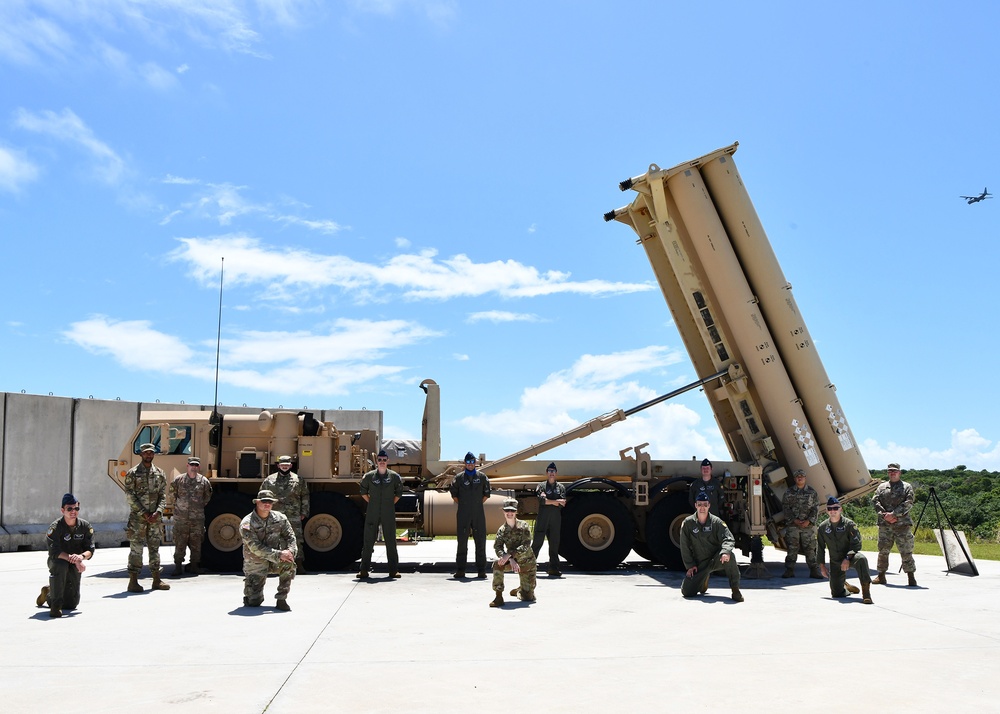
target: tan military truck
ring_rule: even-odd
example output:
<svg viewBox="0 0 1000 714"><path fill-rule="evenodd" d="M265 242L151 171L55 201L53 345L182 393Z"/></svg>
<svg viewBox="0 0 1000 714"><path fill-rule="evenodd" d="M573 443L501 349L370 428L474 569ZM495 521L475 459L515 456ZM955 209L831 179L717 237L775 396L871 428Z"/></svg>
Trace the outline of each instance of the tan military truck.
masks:
<svg viewBox="0 0 1000 714"><path fill-rule="evenodd" d="M744 553L759 553L761 535L781 545L781 496L792 471L802 468L823 502L831 494L850 501L875 489L835 393L733 161L737 143L667 170L652 164L646 173L622 182L619 188L636 192L633 202L604 216L632 227L651 265L699 378L686 388L625 411L616 409L551 439L496 461L481 458L481 468L490 476L497 502L510 494L519 499L521 517L537 513L534 486L543 480L548 459L530 460L550 449L599 430L685 390L702 386L733 460L713 464L723 484L723 513ZM380 446L388 450L391 466L403 476L407 492L397 505L397 526L429 536L455 534L454 505L445 488L463 467L461 460L441 460L440 385L429 379L420 384L426 394L421 441L385 441L371 429L348 434L306 412L264 411L258 416L186 412L142 412L137 430L118 458L109 462L109 475L121 484L125 472L138 461L138 445L151 441L160 449L156 465L180 473L188 455L198 455L216 490L206 512L208 534L202 555L207 566L222 570L238 569L241 557L238 522L251 508L251 497L280 454L292 454L311 491L311 514L304 526L307 566L313 570L349 568L360 557L363 504L357 485ZM689 514L688 485L700 476L700 460L655 461L641 445L624 445L616 460L559 460L560 480L567 482L568 500L563 516L561 554L576 567L588 570L614 569L633 550L641 556L671 568L681 569L678 534L681 521ZM498 528L500 509L487 507L488 529Z"/></svg>

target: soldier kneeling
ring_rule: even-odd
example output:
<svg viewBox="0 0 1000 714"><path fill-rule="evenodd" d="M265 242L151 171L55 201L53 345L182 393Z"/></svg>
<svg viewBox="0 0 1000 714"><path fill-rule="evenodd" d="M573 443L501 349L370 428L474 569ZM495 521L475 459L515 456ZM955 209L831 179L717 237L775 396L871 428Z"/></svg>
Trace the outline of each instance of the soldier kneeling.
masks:
<svg viewBox="0 0 1000 714"><path fill-rule="evenodd" d="M831 593L833 598L843 598L858 592L857 588L846 582L846 572L851 566L856 569L861 585L864 604L872 604L870 589L871 580L866 556L861 551L862 541L859 529L852 520L842 515L841 506L837 498L830 495L826 506L829 518L818 526L817 558L822 575L826 577L828 572L825 562L825 552L828 547L830 554L830 565L829 574Z"/></svg>
<svg viewBox="0 0 1000 714"><path fill-rule="evenodd" d="M531 548L531 534L529 526L526 522L516 518L518 508L516 499L511 498L505 500L502 507L504 512L505 522L498 530L495 541L495 551L498 559L494 562L493 573L493 588L496 592L495 599L490 603L490 607L499 607L503 605L504 573L508 570L518 574L520 578L520 586L511 590L510 595L519 597L523 601L535 601L535 592L537 567L534 553Z"/></svg>

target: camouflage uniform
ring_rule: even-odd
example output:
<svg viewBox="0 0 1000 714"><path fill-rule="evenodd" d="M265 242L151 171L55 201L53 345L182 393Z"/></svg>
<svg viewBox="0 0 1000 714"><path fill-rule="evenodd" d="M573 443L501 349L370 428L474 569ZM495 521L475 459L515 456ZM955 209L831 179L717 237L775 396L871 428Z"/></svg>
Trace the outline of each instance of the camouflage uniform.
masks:
<svg viewBox="0 0 1000 714"><path fill-rule="evenodd" d="M467 560L468 538L471 529L475 545L475 558L478 574L485 575L486 568L486 524L483 499L488 498L490 494L490 484L487 476L477 469L471 471L464 471L457 476L450 489L451 496L458 499L456 519L457 549L456 559L458 572L464 572Z"/></svg>
<svg viewBox="0 0 1000 714"><path fill-rule="evenodd" d="M288 519L294 532L297 545L297 560L302 561L305 555L303 531L303 517L307 519L310 514L310 503L307 483L290 469L287 473L279 469L264 480L260 486L260 490L268 490L274 493L278 500L273 510L283 513Z"/></svg>
<svg viewBox="0 0 1000 714"><path fill-rule="evenodd" d="M360 493L369 497L365 517L361 572L370 571L371 559L377 537L378 529L381 524L386 548L389 570L392 575L398 572L398 554L396 540L395 502L402 494L403 489L401 479L397 472L387 469L383 476L377 469L365 473L359 485Z"/></svg>
<svg viewBox="0 0 1000 714"><path fill-rule="evenodd" d="M712 571L724 570L728 577L731 589L735 592L739 590L740 574L733 552L735 540L726 523L720 518L709 513L704 524L699 523L696 513L689 516L682 522L680 536L680 548L684 566L686 570L697 566L697 572L692 576L685 575L680 591L684 597L691 597L707 588L708 579ZM730 554L729 560L723 564L720 557L724 553Z"/></svg>
<svg viewBox="0 0 1000 714"><path fill-rule="evenodd" d="M525 521L517 520L513 529L505 523L497 531L494 547L498 559L507 553L518 563L520 571L519 597L523 600L530 601L535 599L534 592L536 585L537 566L534 553L530 545L531 533L529 525ZM502 593L504 586L504 573L512 570L509 559L505 565L501 566L498 561L494 561L492 586L495 591Z"/></svg>
<svg viewBox="0 0 1000 714"><path fill-rule="evenodd" d="M872 501L878 516L878 551L877 570L882 573L888 570L888 556L894 542L901 556L903 572L914 573L916 569L913 557L914 537L912 530L912 520L909 514L915 499L913 487L908 483L900 480L895 483L886 481L879 484ZM891 513L899 519L893 524L885 522L884 516Z"/></svg>
<svg viewBox="0 0 1000 714"><path fill-rule="evenodd" d="M204 475L198 473L193 478L184 473L176 476L171 485L171 491L174 499L173 512L174 562L179 567L183 562L186 548L190 548L190 565L195 566L201 562L201 548L205 533L205 520L204 509L212 498L213 490L211 483Z"/></svg>
<svg viewBox="0 0 1000 714"><path fill-rule="evenodd" d="M720 481L714 476L707 481L699 478L692 483L689 490L689 505L693 510L695 507L695 502L698 492L703 490L709 495L709 513L721 518L721 503L722 485Z"/></svg>
<svg viewBox="0 0 1000 714"><path fill-rule="evenodd" d="M804 555L811 572L817 569L816 546L816 525L818 514L818 493L810 486L806 485L800 489L794 486L786 490L782 499L782 506L786 524L785 535L787 550L785 561L786 568L793 568L800 550ZM795 525L794 519L809 521L809 527L802 528Z"/></svg>
<svg viewBox="0 0 1000 714"><path fill-rule="evenodd" d="M559 561L558 556L560 543L561 521L562 506L554 505L542 505L543 498L552 501L566 499L566 487L557 481L550 484L547 479L536 487L536 494L539 500L538 515L536 519L531 547L535 557L537 559L544 540L547 536L549 543L549 572L554 573L559 571Z"/></svg>
<svg viewBox="0 0 1000 714"><path fill-rule="evenodd" d="M240 532L243 543L243 557L245 580L244 596L246 605L257 606L263 602L263 588L268 574L277 572L279 579L276 600L285 600L289 592L291 582L295 575L295 564L280 561L280 553L285 550L291 550L293 554L298 554L295 535L288 517L284 514L272 510L268 518L262 519L255 509L241 521Z"/></svg>
<svg viewBox="0 0 1000 714"><path fill-rule="evenodd" d="M820 525L818 531L818 562L822 565L825 561L825 550L830 549L830 564L829 568L831 593L833 597L846 597L845 584L847 575L841 568L842 561L847 559L857 572L860 582L866 585L871 582L867 559L861 551L862 543L860 532L854 522L843 515L841 519L836 525L829 518Z"/></svg>
<svg viewBox="0 0 1000 714"><path fill-rule="evenodd" d="M50 610L75 610L80 600L81 574L74 564L58 557L62 553L80 555L88 551L94 553L93 535L94 531L90 523L79 517L75 526L71 528L62 517L51 524L46 534L48 557L47 563L50 575L47 599Z"/></svg>
<svg viewBox="0 0 1000 714"><path fill-rule="evenodd" d="M143 557L142 546L148 547L150 572L157 578L160 567L159 547L162 540L161 520L149 524L142 516L155 513L161 518L166 502L166 478L164 472L153 464L147 469L140 463L128 471L124 480L124 489L130 509L127 525L127 536L130 542L130 551L128 559L128 573L138 576L142 568Z"/></svg>

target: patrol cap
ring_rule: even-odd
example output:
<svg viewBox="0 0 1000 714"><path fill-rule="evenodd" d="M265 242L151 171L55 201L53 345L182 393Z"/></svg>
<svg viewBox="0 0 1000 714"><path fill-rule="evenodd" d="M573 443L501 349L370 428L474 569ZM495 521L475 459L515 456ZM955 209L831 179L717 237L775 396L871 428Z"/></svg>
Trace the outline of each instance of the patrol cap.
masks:
<svg viewBox="0 0 1000 714"><path fill-rule="evenodd" d="M697 492L695 499L696 502L710 502L709 496L706 490L702 489Z"/></svg>
<svg viewBox="0 0 1000 714"><path fill-rule="evenodd" d="M150 443L143 443L139 448L140 454L148 451L155 452L156 448L154 444Z"/></svg>
<svg viewBox="0 0 1000 714"><path fill-rule="evenodd" d="M894 462L889 464L888 463L887 470L900 470L900 466L899 463L897 463Z"/></svg>
<svg viewBox="0 0 1000 714"><path fill-rule="evenodd" d="M67 493L63 495L61 503L61 507L65 507L77 503L77 498L71 493Z"/></svg>
<svg viewBox="0 0 1000 714"><path fill-rule="evenodd" d="M796 469L793 473L793 478L796 478L800 476L805 477L806 475L805 471L801 469Z"/></svg>
<svg viewBox="0 0 1000 714"><path fill-rule="evenodd" d="M826 506L829 511L830 507L840 508L840 503L837 497L831 495L828 498Z"/></svg>
<svg viewBox="0 0 1000 714"><path fill-rule="evenodd" d="M518 508L518 503L516 499L512 498L508 498L503 501L502 509L505 511L512 511L516 512Z"/></svg>
<svg viewBox="0 0 1000 714"><path fill-rule="evenodd" d="M262 490L258 492L256 500L254 498L254 503L260 502L260 501L273 503L278 501L278 500L273 492L269 490Z"/></svg>
<svg viewBox="0 0 1000 714"><path fill-rule="evenodd" d="M701 462L701 466L703 467L707 466L711 467L712 466L712 462L707 458L706 458Z"/></svg>
<svg viewBox="0 0 1000 714"><path fill-rule="evenodd" d="M475 463L476 459L476 458L472 452L470 451L465 455L464 459L465 463Z"/></svg>
<svg viewBox="0 0 1000 714"><path fill-rule="evenodd" d="M197 457L191 457L186 461L190 465L196 465L200 466L200 459Z"/></svg>
<svg viewBox="0 0 1000 714"><path fill-rule="evenodd" d="M276 463L281 464L286 463L291 464L293 460L291 456L287 455L280 455Z"/></svg>
<svg viewBox="0 0 1000 714"><path fill-rule="evenodd" d="M552 462L546 467L546 471L557 471L556 463Z"/></svg>

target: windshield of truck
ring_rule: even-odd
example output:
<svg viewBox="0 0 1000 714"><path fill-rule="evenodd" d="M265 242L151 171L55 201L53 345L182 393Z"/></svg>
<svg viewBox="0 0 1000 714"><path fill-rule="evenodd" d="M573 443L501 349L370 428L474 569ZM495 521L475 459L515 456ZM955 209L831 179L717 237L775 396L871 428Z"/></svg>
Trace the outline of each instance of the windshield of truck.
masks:
<svg viewBox="0 0 1000 714"><path fill-rule="evenodd" d="M144 425L133 442L133 453L139 454L141 444L152 443L157 453L181 455L190 455L192 451L192 445L193 425L172 425L168 425L167 449L161 442L161 425Z"/></svg>

